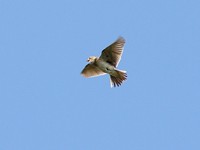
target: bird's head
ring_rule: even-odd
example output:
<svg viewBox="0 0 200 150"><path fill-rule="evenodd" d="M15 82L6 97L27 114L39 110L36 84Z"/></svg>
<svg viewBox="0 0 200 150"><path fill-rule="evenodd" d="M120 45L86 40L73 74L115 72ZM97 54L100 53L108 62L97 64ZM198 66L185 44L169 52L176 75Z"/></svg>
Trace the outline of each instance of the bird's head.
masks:
<svg viewBox="0 0 200 150"><path fill-rule="evenodd" d="M90 57L89 57L87 61L91 63L93 63L95 61L96 57L92 56Z"/></svg>

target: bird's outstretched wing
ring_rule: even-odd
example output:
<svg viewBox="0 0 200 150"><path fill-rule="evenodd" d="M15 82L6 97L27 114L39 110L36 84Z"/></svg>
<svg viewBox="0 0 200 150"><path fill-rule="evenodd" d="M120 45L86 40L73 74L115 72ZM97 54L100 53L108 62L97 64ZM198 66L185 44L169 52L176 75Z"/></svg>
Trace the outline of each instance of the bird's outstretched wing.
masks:
<svg viewBox="0 0 200 150"><path fill-rule="evenodd" d="M82 69L81 75L83 75L85 77L92 77L102 75L106 74L105 73L97 68L92 64L88 64L88 66L87 64L83 70Z"/></svg>
<svg viewBox="0 0 200 150"><path fill-rule="evenodd" d="M102 53L100 57L101 58L112 65L112 66L117 67L119 62L120 62L123 51L124 43L125 43L125 39L123 37L119 37L115 42L103 50Z"/></svg>

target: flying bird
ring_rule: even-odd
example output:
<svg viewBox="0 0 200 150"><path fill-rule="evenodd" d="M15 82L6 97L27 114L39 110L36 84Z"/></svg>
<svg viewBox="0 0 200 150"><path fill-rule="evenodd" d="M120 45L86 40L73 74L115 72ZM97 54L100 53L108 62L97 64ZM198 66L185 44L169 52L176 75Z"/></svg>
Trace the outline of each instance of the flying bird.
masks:
<svg viewBox="0 0 200 150"><path fill-rule="evenodd" d="M110 76L110 83L111 87L121 86L120 85L126 80L127 75L126 71L116 69L121 59L122 54L125 41L126 40L122 37L119 37L114 43L105 48L102 52L100 57L97 57L93 56L89 57L87 61L90 62L90 63L86 65L84 69L82 70L81 75L83 75L85 77L93 77L106 74L107 72Z"/></svg>

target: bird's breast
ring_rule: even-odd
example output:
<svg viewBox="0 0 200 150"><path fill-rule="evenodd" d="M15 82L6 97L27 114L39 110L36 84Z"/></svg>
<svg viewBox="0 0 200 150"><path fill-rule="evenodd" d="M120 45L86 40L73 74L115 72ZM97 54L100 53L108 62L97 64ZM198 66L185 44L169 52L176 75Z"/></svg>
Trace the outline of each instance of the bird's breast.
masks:
<svg viewBox="0 0 200 150"><path fill-rule="evenodd" d="M97 67L104 72L109 73L109 75L111 71L114 71L114 67L108 63L102 60L98 60L97 63Z"/></svg>

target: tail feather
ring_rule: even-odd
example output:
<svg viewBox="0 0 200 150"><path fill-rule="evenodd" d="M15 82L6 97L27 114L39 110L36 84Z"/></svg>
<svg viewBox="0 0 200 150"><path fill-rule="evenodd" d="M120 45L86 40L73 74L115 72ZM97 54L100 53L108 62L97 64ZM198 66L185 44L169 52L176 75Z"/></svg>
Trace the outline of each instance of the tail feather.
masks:
<svg viewBox="0 0 200 150"><path fill-rule="evenodd" d="M126 79L127 75L126 71L118 70L114 70L119 74L117 75L119 76L115 77L111 75L110 74L110 79L111 87L112 87L115 86L113 87L120 86L124 81L128 80Z"/></svg>

